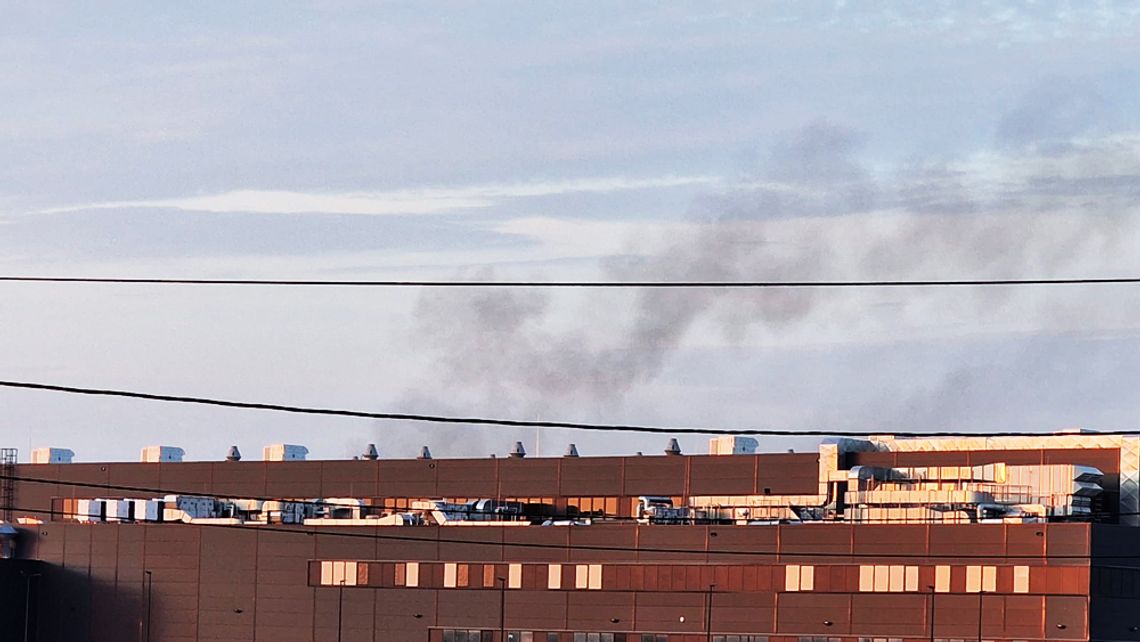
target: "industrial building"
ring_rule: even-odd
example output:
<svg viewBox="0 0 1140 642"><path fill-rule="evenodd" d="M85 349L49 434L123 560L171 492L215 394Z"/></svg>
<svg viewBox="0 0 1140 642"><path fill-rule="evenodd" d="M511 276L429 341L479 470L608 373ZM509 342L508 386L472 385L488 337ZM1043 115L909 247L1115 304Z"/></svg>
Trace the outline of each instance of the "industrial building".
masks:
<svg viewBox="0 0 1140 642"><path fill-rule="evenodd" d="M261 461L243 460L235 448L220 462L186 461L178 447L147 447L137 463L79 463L67 448L41 449L22 465L9 453L2 477L8 532L0 531L6 559L0 559L0 639L49 641L114 640L181 642L193 640L463 642L829 642L1140 640L1140 438L1078 431L1025 437L827 439L815 452L756 453L756 442L742 437L713 440L709 455L684 455L673 441L660 456L583 457L571 446L564 457L530 458L518 444L511 457L460 459L383 459L373 447L354 461L311 461L303 447L281 444L266 447Z"/></svg>

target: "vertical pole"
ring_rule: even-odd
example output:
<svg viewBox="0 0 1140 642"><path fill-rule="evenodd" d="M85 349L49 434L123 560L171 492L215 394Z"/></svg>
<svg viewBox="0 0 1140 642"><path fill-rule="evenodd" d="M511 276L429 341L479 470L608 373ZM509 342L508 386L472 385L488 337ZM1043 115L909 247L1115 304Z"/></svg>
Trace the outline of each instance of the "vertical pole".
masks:
<svg viewBox="0 0 1140 642"><path fill-rule="evenodd" d="M935 586L932 585L928 586L930 592L929 635L930 642L935 642L935 602L936 590Z"/></svg>
<svg viewBox="0 0 1140 642"><path fill-rule="evenodd" d="M26 583L25 608L24 611L24 642L29 642L30 611L31 595L31 579L32 575L28 575L21 571L21 575L25 575Z"/></svg>
<svg viewBox="0 0 1140 642"><path fill-rule="evenodd" d="M342 578L338 588L337 635L337 642L341 642L342 638L342 625L343 619L342 615L343 609L343 591L345 582L345 578Z"/></svg>
<svg viewBox="0 0 1140 642"><path fill-rule="evenodd" d="M706 642L712 642L712 615L713 591L715 587L715 584L709 584L706 596L705 620L706 624Z"/></svg>
<svg viewBox="0 0 1140 642"><path fill-rule="evenodd" d="M500 584L500 603L499 634L500 642L506 642L505 625L505 599L506 581L503 577L496 577Z"/></svg>
<svg viewBox="0 0 1140 642"><path fill-rule="evenodd" d="M984 591L979 591L978 608L978 631L977 636L978 642L982 642L983 628L983 601Z"/></svg>
<svg viewBox="0 0 1140 642"><path fill-rule="evenodd" d="M147 587L146 592L146 634L145 636L146 642L151 642L151 627L152 597L153 574L150 570L144 570Z"/></svg>

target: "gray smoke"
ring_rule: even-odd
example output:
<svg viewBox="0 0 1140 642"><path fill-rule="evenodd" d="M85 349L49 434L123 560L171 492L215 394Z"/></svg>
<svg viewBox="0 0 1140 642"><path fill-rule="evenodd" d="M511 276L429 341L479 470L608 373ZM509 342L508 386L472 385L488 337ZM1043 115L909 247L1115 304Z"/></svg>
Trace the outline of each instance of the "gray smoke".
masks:
<svg viewBox="0 0 1140 642"><path fill-rule="evenodd" d="M766 170L696 202L693 224L681 238L630 241L636 252L602 262L603 279L637 281L689 281L1004 278L1107 275L1135 269L1140 172L1136 140L1117 138L1044 151L1033 146L1003 156L963 162L915 163L877 174L859 160L862 141L857 133L829 123L815 123L773 148ZM657 379L689 336L712 331L737 342L754 333L778 337L860 323L905 324L938 317L941 310L982 320L1030 315L1037 328L1067 327L1089 318L1086 296L1050 297L1047 290L980 289L948 293L934 290L892 292L803 289L743 290L644 290L589 294L567 299L534 289L427 291L418 304L413 344L432 359L431 381L465 409L523 418L606 417L632 388ZM940 384L904 395L892 403L899 416L952 418L956 399L976 392L977 372L951 368ZM504 431L493 439L500 451L515 437ZM1138 311L1132 306L1108 315L1113 321ZM409 393L408 404L440 405ZM492 278L488 271L471 278Z"/></svg>

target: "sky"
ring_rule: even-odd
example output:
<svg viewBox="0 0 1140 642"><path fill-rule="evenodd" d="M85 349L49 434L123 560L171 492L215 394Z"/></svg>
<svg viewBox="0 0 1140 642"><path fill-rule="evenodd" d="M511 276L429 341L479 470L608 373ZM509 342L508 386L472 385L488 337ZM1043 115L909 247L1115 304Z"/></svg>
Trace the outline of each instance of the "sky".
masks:
<svg viewBox="0 0 1140 642"><path fill-rule="evenodd" d="M1140 8L1130 2L577 2L386 3L326 0L303 3L0 3L0 275L316 279L791 280L1111 277L1140 275ZM1140 409L1140 290L1130 285L920 290L647 291L199 287L4 283L0 285L0 379L374 411L693 427L849 430L988 430L1131 429ZM181 445L192 460L222 459L232 444L253 460L269 442L306 444L315 459L347 458L376 442L382 457L411 457L426 443L436 456L501 456L519 439L532 455L557 456L573 441L583 455L661 453L664 437L385 422L94 398L0 389L0 446L72 448L78 461L135 460L143 445ZM813 449L816 439L767 438L761 450ZM706 452L705 438L684 436L684 452Z"/></svg>

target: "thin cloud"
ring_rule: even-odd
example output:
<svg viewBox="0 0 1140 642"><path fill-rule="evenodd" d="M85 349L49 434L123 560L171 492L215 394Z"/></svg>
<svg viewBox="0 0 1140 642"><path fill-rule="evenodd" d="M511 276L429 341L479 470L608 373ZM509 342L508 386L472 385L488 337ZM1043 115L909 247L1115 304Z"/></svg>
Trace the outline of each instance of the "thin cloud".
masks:
<svg viewBox="0 0 1140 642"><path fill-rule="evenodd" d="M265 214L317 214L396 215L435 214L491 207L506 199L543 197L577 193L602 193L706 185L720 181L719 177L710 175L637 177L601 177L555 181L367 192L323 193L277 190L235 190L209 195L163 199L111 201L71 205L38 210L44 214L66 213L86 210L155 208L214 213L239 212Z"/></svg>

